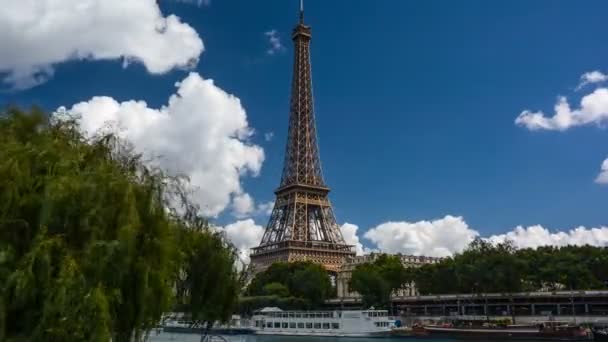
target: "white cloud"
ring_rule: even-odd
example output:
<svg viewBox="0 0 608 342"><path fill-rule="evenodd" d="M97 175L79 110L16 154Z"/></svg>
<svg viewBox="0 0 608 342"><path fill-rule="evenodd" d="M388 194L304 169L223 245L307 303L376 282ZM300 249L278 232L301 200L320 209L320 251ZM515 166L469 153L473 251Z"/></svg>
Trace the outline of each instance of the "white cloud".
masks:
<svg viewBox="0 0 608 342"><path fill-rule="evenodd" d="M235 216L239 217L241 218L250 214L255 208L253 199L250 195L246 193L241 193L243 194L238 194L234 196L232 206L233 204L233 209Z"/></svg>
<svg viewBox="0 0 608 342"><path fill-rule="evenodd" d="M241 193L243 194L238 194L233 197L232 207L233 211L232 213L235 217L240 218L244 218L250 216L266 216L270 215L273 209L274 205L274 201L260 203L256 205L254 199L250 195L246 193Z"/></svg>
<svg viewBox="0 0 608 342"><path fill-rule="evenodd" d="M357 232L359 227L356 225L348 223L344 223L340 228L340 229L345 240L346 244L355 246L355 250L357 255L362 255L366 252L358 237Z"/></svg>
<svg viewBox="0 0 608 342"><path fill-rule="evenodd" d="M546 117L543 112L532 112L528 110L523 111L516 119L515 123L526 127L531 130L556 130L563 131L572 127L590 124L601 124L608 119L608 88L598 88L593 92L585 96L581 99L580 107L575 109L571 109L570 105L565 97L559 97L555 107L555 114L551 117Z"/></svg>
<svg viewBox="0 0 608 342"><path fill-rule="evenodd" d="M589 84L599 83L604 82L608 80L608 75L604 74L601 72L596 70L596 71L587 72L583 74L580 78L580 82L576 89L576 90L580 90L581 89L585 86Z"/></svg>
<svg viewBox="0 0 608 342"><path fill-rule="evenodd" d="M269 201L267 202L261 203L257 205L256 210L257 214L259 215L263 215L268 216L271 214L274 207L275 202L273 201Z"/></svg>
<svg viewBox="0 0 608 342"><path fill-rule="evenodd" d="M178 92L170 97L167 105L157 109L148 107L144 101L131 100L120 103L109 97L94 97L88 101L75 104L68 110L68 114L78 116L83 131L93 134L110 123L110 129L116 130L120 136L131 142L137 151L142 152L151 159L151 163L164 169L173 174L184 174L190 177L193 198L201 207L202 212L213 217L223 211L231 203L231 196L241 206L245 206L243 198L247 197L241 186L241 177L250 174L256 176L259 172L264 159L264 153L261 147L251 144L248 140L253 131L248 125L246 114L239 99L217 87L212 80L205 80L196 73L190 73L184 80L176 84Z"/></svg>
<svg viewBox="0 0 608 342"><path fill-rule="evenodd" d="M251 219L247 219L245 220L241 220L231 224L229 224L222 228L226 235L226 236L239 251L240 258L244 263L248 264L250 260L249 256L251 248L256 246L260 243L265 229L262 226L258 225Z"/></svg>
<svg viewBox="0 0 608 342"><path fill-rule="evenodd" d="M272 140L274 136L274 132L268 132L264 134L264 140L268 142Z"/></svg>
<svg viewBox="0 0 608 342"><path fill-rule="evenodd" d="M412 223L404 221L383 223L367 231L364 236L376 245L381 252L431 256L449 256L462 251L467 247L469 243L479 236L478 232L470 228L463 218L448 215L443 218L431 221L421 221ZM547 245L557 246L578 245L608 246L608 227L591 228L579 227L566 231L552 231L539 225L527 227L519 226L510 231L503 234L492 235L484 239L494 243L502 242L508 239L512 241L517 248L534 248Z"/></svg>
<svg viewBox="0 0 608 342"><path fill-rule="evenodd" d="M521 226L516 227L514 230L504 234L494 235L487 239L494 243L505 241L507 239L513 241L515 246L519 248L534 248L547 245L557 246L576 245L583 245L604 246L608 246L608 227L592 228L579 227L566 231L551 232L547 229L539 225L535 225L526 228Z"/></svg>
<svg viewBox="0 0 608 342"><path fill-rule="evenodd" d="M54 64L74 60L103 60L124 59L124 65L131 61L141 62L150 73L163 73L175 68L190 67L195 64L203 50L203 42L192 27L182 22L174 15L163 16L155 0L20 0L18 1L2 1L2 10L0 10L0 46L4 47L0 56L0 76L4 74L3 81L17 88L26 88L42 83L52 76Z"/></svg>
<svg viewBox="0 0 608 342"><path fill-rule="evenodd" d="M365 233L364 237L374 243L382 252L393 253L400 253L412 255L436 256L441 257L450 255L463 249L479 235L477 231L470 229L462 217L456 217L448 215L443 218L430 221L420 221L411 223L406 221L396 222L386 222L372 228Z"/></svg>
<svg viewBox="0 0 608 342"><path fill-rule="evenodd" d="M601 168L600 174L597 176L596 181L597 183L602 184L608 184L608 159L607 159L603 161Z"/></svg>
<svg viewBox="0 0 608 342"><path fill-rule="evenodd" d="M264 34L268 39L269 45L270 43L270 47L267 51L267 54L272 55L276 53L284 50L284 48L281 42L279 34L277 30L273 29L271 30L264 33Z"/></svg>

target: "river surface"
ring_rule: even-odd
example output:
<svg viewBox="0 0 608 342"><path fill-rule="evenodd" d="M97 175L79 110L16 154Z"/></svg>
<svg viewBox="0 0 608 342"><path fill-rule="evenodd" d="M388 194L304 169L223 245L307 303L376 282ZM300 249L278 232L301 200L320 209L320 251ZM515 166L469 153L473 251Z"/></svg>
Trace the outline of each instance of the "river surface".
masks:
<svg viewBox="0 0 608 342"><path fill-rule="evenodd" d="M440 342L455 341L448 339L431 339L427 338L423 339L407 338L343 338L321 337L299 337L277 336L240 335L242 336L225 336L226 340L230 342L363 342L367 341L382 342ZM149 338L148 342L200 342L200 335L171 333L163 333L159 335L152 333ZM477 340L477 342L485 342L483 341ZM486 342L494 342L489 340Z"/></svg>

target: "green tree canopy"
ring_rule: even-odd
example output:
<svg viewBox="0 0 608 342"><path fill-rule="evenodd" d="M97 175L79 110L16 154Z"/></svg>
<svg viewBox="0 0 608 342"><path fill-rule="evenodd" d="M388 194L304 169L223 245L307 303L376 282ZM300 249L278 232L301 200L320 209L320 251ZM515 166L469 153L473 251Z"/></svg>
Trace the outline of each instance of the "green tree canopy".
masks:
<svg viewBox="0 0 608 342"><path fill-rule="evenodd" d="M139 156L113 135L104 135L89 139L82 135L76 123L70 120L50 121L45 114L37 110L27 113L12 108L0 116L0 340L17 341L138 341L145 331L157 324L163 312L168 311L176 300L174 288L181 285L189 295L176 298L194 308L193 315L202 319L219 319L229 314L237 285L234 267L234 251L220 236L196 224L200 220L179 189L181 183L164 175L161 171L146 167ZM176 201L185 205L174 210ZM183 278L187 279L186 285L177 283Z"/></svg>
<svg viewBox="0 0 608 342"><path fill-rule="evenodd" d="M274 295L283 298L291 297L302 299L301 303L307 308L318 307L328 298L333 294L333 290L328 272L320 265L309 262L300 262L286 263L281 262L273 264L266 270L257 274L252 280L247 289L246 295L250 297ZM267 298L260 302L267 303ZM245 300L250 302L253 300L249 298ZM282 286L279 291L279 285Z"/></svg>
<svg viewBox="0 0 608 342"><path fill-rule="evenodd" d="M493 244L478 238L463 252L436 264L425 265L416 270L414 280L420 293L425 294L475 293L490 292L509 292L568 289L605 289L608 285L608 248L588 246L542 247L534 249L517 249L509 242Z"/></svg>
<svg viewBox="0 0 608 342"><path fill-rule="evenodd" d="M379 266L375 264L367 263L365 264L357 265L351 276L350 283L350 288L358 292L362 297L362 303L364 307L370 307L383 308L387 307L390 301L391 289L391 285L388 280L383 277Z"/></svg>

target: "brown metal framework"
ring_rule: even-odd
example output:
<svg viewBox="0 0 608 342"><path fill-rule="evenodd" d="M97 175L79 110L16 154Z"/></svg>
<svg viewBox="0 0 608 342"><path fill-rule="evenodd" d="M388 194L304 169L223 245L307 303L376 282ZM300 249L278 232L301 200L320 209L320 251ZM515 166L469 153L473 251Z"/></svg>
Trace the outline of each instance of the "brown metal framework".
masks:
<svg viewBox="0 0 608 342"><path fill-rule="evenodd" d="M288 133L283 170L279 188L275 192L276 198L274 207L260 245L252 250L251 259L254 269L259 270L264 269L274 262L281 261L296 261L307 260L324 265L328 270L337 271L346 257L354 255L353 246L346 244L337 223L328 196L329 190L323 179L317 138L313 104L310 52L311 28L303 23L303 12L301 8L299 24L293 29L292 38L294 45L294 60Z"/></svg>

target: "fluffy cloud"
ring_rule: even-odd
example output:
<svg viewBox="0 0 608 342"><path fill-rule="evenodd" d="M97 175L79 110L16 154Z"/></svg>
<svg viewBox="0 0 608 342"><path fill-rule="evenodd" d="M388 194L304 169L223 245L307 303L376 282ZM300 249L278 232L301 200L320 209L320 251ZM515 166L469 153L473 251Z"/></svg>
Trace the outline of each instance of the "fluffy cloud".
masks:
<svg viewBox="0 0 608 342"><path fill-rule="evenodd" d="M3 75L3 81L17 88L27 88L43 82L53 75L53 65L66 61L85 59L100 60L123 59L125 65L132 61L141 62L150 73L163 73L175 68L189 67L195 64L203 49L203 42L192 27L182 22L174 15L163 16L155 0L20 0L18 1L3 1L0 13L0 46L5 47L0 55L0 76Z"/></svg>
<svg viewBox="0 0 608 342"><path fill-rule="evenodd" d="M596 70L596 71L587 72L582 75L580 79L580 82L576 89L579 90L583 88L585 86L589 84L599 83L604 82L608 80L608 75L604 74L601 72Z"/></svg>
<svg viewBox="0 0 608 342"><path fill-rule="evenodd" d="M275 202L273 201L269 201L267 202L258 204L256 208L256 213L257 211L258 215L263 215L268 216L271 214L274 207Z"/></svg>
<svg viewBox="0 0 608 342"><path fill-rule="evenodd" d="M264 232L264 228L258 225L251 219L244 220L241 220L221 228L225 232L226 236L239 251L240 258L244 263L248 264L250 260L249 256L251 248L257 246L261 240Z"/></svg>
<svg viewBox="0 0 608 342"><path fill-rule="evenodd" d="M242 193L234 196L232 204L233 211L232 212L233 215L238 218L244 218L250 216L266 216L270 215L273 209L274 205L274 201L260 203L256 205L254 200L248 193Z"/></svg>
<svg viewBox="0 0 608 342"><path fill-rule="evenodd" d="M246 210L248 196L242 190L240 179L247 174L258 175L265 156L261 147L251 144L248 140L253 131L248 125L245 111L241 105L240 100L217 87L212 80L205 80L195 73L191 73L182 81L177 83L177 93L170 97L167 105L157 109L148 107L144 101L132 101L119 102L109 97L94 97L90 100L73 105L66 114L78 117L83 130L92 135L102 129L111 129L132 143L137 151L144 153L154 166L158 166L173 174L184 174L189 177L192 188L193 199L199 204L204 214L214 216L220 213L230 204L234 196L236 205ZM66 111L64 107L57 112Z"/></svg>
<svg viewBox="0 0 608 342"><path fill-rule="evenodd" d="M355 245L355 250L357 255L363 255L366 251L361 243L357 234L358 226L353 224L348 223L344 223L340 228L341 231L346 243L349 245Z"/></svg>
<svg viewBox="0 0 608 342"><path fill-rule="evenodd" d="M602 184L608 184L608 159L606 159L602 164L600 174L597 176L596 181L597 183Z"/></svg>
<svg viewBox="0 0 608 342"><path fill-rule="evenodd" d="M234 215L241 218L246 216L250 214L255 208L253 199L250 195L246 193L236 195L233 199L233 211Z"/></svg>
<svg viewBox="0 0 608 342"><path fill-rule="evenodd" d="M570 105L565 97L559 97L554 109L555 111L554 115L550 117L545 116L544 112L534 112L527 110L524 111L516 118L515 123L519 125L524 126L531 130L556 130L563 131L572 127L590 124L600 124L608 119L608 88L598 88L593 92L583 97L580 104L579 108L572 109Z"/></svg>
<svg viewBox="0 0 608 342"><path fill-rule="evenodd" d="M420 221L411 223L406 221L396 222L386 222L372 228L365 233L364 237L372 242L383 252L416 255L437 256L441 257L450 255L463 249L479 235L477 231L470 229L462 217L456 217L448 215L443 218L430 221Z"/></svg>
<svg viewBox="0 0 608 342"><path fill-rule="evenodd" d="M555 246L578 245L608 246L608 227L592 228L578 227L568 231L552 232L545 228L539 225L535 225L526 228L521 226L516 227L514 230L505 234L491 236L487 239L495 243L507 240L513 241L515 246L519 248L535 248L540 246L549 245Z"/></svg>
<svg viewBox="0 0 608 342"><path fill-rule="evenodd" d="M432 256L447 256L463 251L474 238L480 237L478 232L470 228L462 217L456 217L448 215L443 218L431 221L422 221L411 223L403 221L399 222L389 222L378 225L365 233L364 237L374 243L382 252ZM539 225L527 227L519 226L507 233L494 235L483 238L495 244L507 240L513 241L514 245L519 248L534 248L547 245L559 246L574 245L581 245L608 246L608 227L591 228L579 227L566 231L559 231L553 232ZM354 229L356 234L356 226L352 225Z"/></svg>
<svg viewBox="0 0 608 342"><path fill-rule="evenodd" d="M267 51L267 54L272 55L283 50L284 50L284 48L282 44L277 30L273 29L271 30L264 33L264 34L268 39L269 45L270 43L270 47Z"/></svg>

